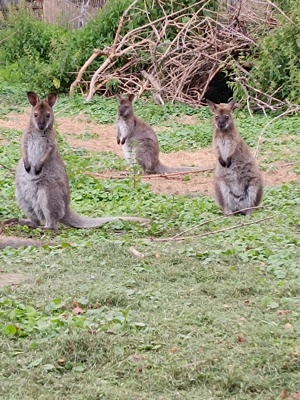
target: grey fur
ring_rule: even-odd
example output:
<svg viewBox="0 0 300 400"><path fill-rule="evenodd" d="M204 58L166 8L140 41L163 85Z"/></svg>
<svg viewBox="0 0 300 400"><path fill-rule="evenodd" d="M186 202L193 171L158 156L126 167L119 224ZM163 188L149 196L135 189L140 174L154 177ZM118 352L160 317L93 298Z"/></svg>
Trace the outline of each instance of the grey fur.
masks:
<svg viewBox="0 0 300 400"><path fill-rule="evenodd" d="M136 162L140 165L144 173L153 174L160 174L176 172L190 172L198 170L198 168L188 167L169 167L162 164L159 159L159 143L156 134L150 125L136 116L133 109L133 103L134 95L130 94L126 97L116 95L119 103L118 107L117 122L117 143L122 145L125 158L128 164L133 164Z"/></svg>
<svg viewBox="0 0 300 400"><path fill-rule="evenodd" d="M54 230L58 229L60 223L70 227L83 228L91 228L98 227L108 222L119 220L124 220L142 222L148 222L149 220L143 218L133 217L120 217L86 218L76 214L70 210L70 192L68 180L64 163L59 154L54 132L53 127L54 121L53 106L56 100L56 94L50 94L42 102L34 92L28 92L27 96L32 108L29 125L27 130L23 135L21 143L22 157L18 164L16 174L16 198L19 204L31 222L31 225L38 226L45 221L45 228Z"/></svg>
<svg viewBox="0 0 300 400"><path fill-rule="evenodd" d="M215 198L218 205L222 208L225 215L244 209L258 206L262 200L263 190L263 184L262 177L257 164L247 145L240 135L234 124L232 116L232 111L235 105L234 100L227 104L215 104L210 101L206 101L214 114L213 122L214 126L214 146L217 158L217 163L215 171L214 182ZM246 215L250 214L253 210L246 210L241 213Z"/></svg>

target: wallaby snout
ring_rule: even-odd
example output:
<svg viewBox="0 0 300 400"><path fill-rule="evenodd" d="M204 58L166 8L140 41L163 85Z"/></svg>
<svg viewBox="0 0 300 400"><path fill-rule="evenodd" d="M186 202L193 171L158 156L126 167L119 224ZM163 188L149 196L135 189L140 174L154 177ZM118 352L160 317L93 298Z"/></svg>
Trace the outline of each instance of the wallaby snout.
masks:
<svg viewBox="0 0 300 400"><path fill-rule="evenodd" d="M215 121L216 127L222 130L224 130L228 129L229 125L229 116L227 115L221 115L219 116L215 116Z"/></svg>

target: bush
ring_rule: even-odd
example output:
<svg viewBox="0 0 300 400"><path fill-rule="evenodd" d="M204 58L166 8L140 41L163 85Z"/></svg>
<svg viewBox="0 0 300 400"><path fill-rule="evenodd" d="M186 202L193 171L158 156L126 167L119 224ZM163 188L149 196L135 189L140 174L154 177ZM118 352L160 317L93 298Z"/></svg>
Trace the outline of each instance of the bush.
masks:
<svg viewBox="0 0 300 400"><path fill-rule="evenodd" d="M119 19L124 9L130 4L131 0L110 0L95 19L88 24L83 30L73 30L57 26L50 25L33 17L27 7L22 7L17 11L11 9L0 29L0 76L8 82L23 82L39 92L45 92L55 89L62 91L67 91L78 70L90 55L95 47L103 47L110 44L113 37L114 31L117 27Z"/></svg>
<svg viewBox="0 0 300 400"><path fill-rule="evenodd" d="M296 0L282 0L277 2L282 8L288 17L293 20L294 24L282 15L277 15L279 23L271 32L257 39L258 50L246 57L246 62L253 65L247 76L239 71L234 71L234 74L242 76L247 79L250 85L271 96L276 91L275 95L277 99L294 103L298 103L300 94L300 60L299 56L300 48L300 13L299 2ZM238 96L245 96L245 94L238 84L233 84Z"/></svg>
<svg viewBox="0 0 300 400"><path fill-rule="evenodd" d="M30 89L40 93L55 89L67 92L79 69L92 53L94 48L103 48L112 44L121 16L126 8L131 4L133 0L109 0L103 8L83 29L75 30L50 25L34 18L26 7L20 7L19 11L10 11L6 19L0 28L0 77L10 82L20 82L30 85ZM122 33L135 28L142 24L147 23L147 15L138 16L132 15L124 26ZM164 14L158 3L152 6L153 1L147 0L151 19L158 18ZM171 12L181 8L185 5L192 4L197 0L184 0L180 3L166 3L166 11ZM86 72L90 74L104 61L100 56ZM216 7L217 1L211 1L211 7ZM140 0L142 6L144 1Z"/></svg>

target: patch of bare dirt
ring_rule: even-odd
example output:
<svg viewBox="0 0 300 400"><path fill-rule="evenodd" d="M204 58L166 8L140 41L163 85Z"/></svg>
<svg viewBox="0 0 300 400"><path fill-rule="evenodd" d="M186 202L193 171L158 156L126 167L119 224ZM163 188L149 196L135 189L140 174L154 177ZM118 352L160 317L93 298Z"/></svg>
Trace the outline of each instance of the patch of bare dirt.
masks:
<svg viewBox="0 0 300 400"><path fill-rule="evenodd" d="M0 287L11 286L20 284L30 279L32 277L31 276L27 274L17 273L0 273Z"/></svg>
<svg viewBox="0 0 300 400"><path fill-rule="evenodd" d="M189 125L193 125L199 123L199 120L197 116L193 116L183 115L175 118L175 122L180 124ZM171 121L174 122L174 120Z"/></svg>
<svg viewBox="0 0 300 400"><path fill-rule="evenodd" d="M80 147L88 150L97 152L104 151L110 151L123 158L122 148L116 143L116 129L115 125L102 125L89 122L86 116L80 114L74 117L56 117L56 123L59 134L63 135L68 144L72 147ZM156 193L179 194L213 194L213 173L189 174L189 180L183 176L160 177L154 178L143 178L143 180L151 185L151 189ZM192 152L184 151L180 151L167 154L161 153L160 158L163 163L169 166L195 166L201 168L213 168L215 164L215 158L212 148L207 149L200 149ZM270 186L279 185L298 180L297 176L292 170L292 166L282 165L280 163L263 173L265 186ZM0 127L22 130L26 127L28 119L28 115L10 113L6 116L9 120L0 120ZM175 120L180 123L192 124L197 122L197 117L193 116L182 116ZM114 175L110 170L105 176ZM88 138L90 134L93 138Z"/></svg>
<svg viewBox="0 0 300 400"><path fill-rule="evenodd" d="M27 125L29 120L29 115L25 112L20 114L16 113L11 113L7 114L4 120L0 118L0 127L2 128L13 129L21 131L24 131Z"/></svg>

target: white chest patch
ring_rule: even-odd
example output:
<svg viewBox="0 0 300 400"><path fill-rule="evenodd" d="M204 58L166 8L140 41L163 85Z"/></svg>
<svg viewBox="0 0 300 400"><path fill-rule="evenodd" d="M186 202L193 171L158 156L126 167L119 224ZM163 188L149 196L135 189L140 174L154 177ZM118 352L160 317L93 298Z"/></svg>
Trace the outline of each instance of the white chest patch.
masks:
<svg viewBox="0 0 300 400"><path fill-rule="evenodd" d="M123 119L119 119L117 123L117 125L120 137L121 140L126 138L128 136L129 132L129 131L128 127L126 123Z"/></svg>
<svg viewBox="0 0 300 400"><path fill-rule="evenodd" d="M223 160L225 160L226 161L230 152L231 142L229 139L223 139L219 138L217 139L215 144L218 151Z"/></svg>
<svg viewBox="0 0 300 400"><path fill-rule="evenodd" d="M41 138L35 138L34 140L30 140L28 144L28 159L31 165L35 166L43 156L45 154L47 147L47 143L45 139Z"/></svg>

